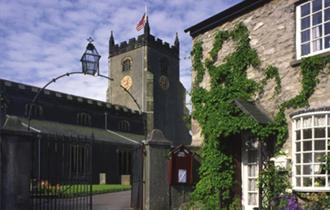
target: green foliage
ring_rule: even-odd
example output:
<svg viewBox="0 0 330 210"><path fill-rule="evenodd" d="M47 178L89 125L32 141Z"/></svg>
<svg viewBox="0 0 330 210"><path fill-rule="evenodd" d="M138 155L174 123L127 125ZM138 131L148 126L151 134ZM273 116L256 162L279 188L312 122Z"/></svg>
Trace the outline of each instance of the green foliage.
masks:
<svg viewBox="0 0 330 210"><path fill-rule="evenodd" d="M201 124L203 133L205 140L201 155L203 162L200 168L200 174L201 180L197 183L196 188L193 194L193 198L200 201L206 205L205 209L220 209L220 201L223 209L227 209L232 202L231 190L234 182L234 172L232 156L226 153L228 145L226 138L231 135L239 133L243 130L252 130L253 133L261 135L268 135L261 126L252 119L241 112L234 104L234 100L238 98L249 100L258 90L260 84L247 78L246 71L251 65L257 67L260 63L256 51L249 46L249 34L247 28L242 24L238 24L233 31L227 32L220 32L216 35L214 45L210 53L210 58L205 60L205 64L201 61L202 57L202 42L197 42L194 47L194 68L196 71L196 78L192 94L192 99L195 110L192 115ZM217 59L218 52L221 48L223 43L230 38L236 42L236 51L225 58L225 62L218 66L214 66ZM211 76L211 88L209 91L198 86L203 79L206 68Z"/></svg>
<svg viewBox="0 0 330 210"><path fill-rule="evenodd" d="M194 106L192 117L198 121L202 129L202 133L204 136L204 142L201 154L202 160L202 164L199 171L201 179L197 184L193 194L193 199L204 204L204 209L228 209L233 200L232 195L232 190L234 182L234 172L232 155L228 153L228 146L233 142L229 142L228 137L247 131L251 132L254 136L260 139L266 139L272 136L276 136L275 149L277 153L282 147L288 135L288 128L285 113L286 109L302 107L308 104L308 98L313 94L316 84L318 83L317 76L329 61L329 58L316 57L304 59L301 65L303 79L302 80L302 89L299 95L279 105L278 110L273 123L266 125L261 125L249 116L243 113L234 104L234 99L242 99L248 101L252 101L254 96L260 91L269 79L275 79L276 84L275 93L278 94L281 90L281 82L277 67L268 66L264 71L265 75L264 79L259 83L251 79L247 79L247 70L249 67L260 68L260 60L255 49L252 49L249 42L249 30L241 23L236 26L232 31L220 31L216 34L213 46L208 56L203 63L203 42L197 41L194 46L193 53L194 62L193 67L196 72L192 93L192 102ZM220 65L214 65L217 60L218 53L222 47L223 43L229 39L233 40L235 44L235 51L226 57ZM206 69L210 76L210 89L207 90L199 86L205 75Z"/></svg>
<svg viewBox="0 0 330 210"><path fill-rule="evenodd" d="M279 75L278 68L277 68L273 66L269 66L265 71L265 77L262 81L262 86L264 86L268 80L273 79L275 79L276 85L275 89L275 93L278 94L281 92L281 80Z"/></svg>
<svg viewBox="0 0 330 210"><path fill-rule="evenodd" d="M299 198L303 200L305 204L304 207L304 209L315 209L330 210L330 193L328 192L316 192L312 193L299 193L297 194Z"/></svg>
<svg viewBox="0 0 330 210"><path fill-rule="evenodd" d="M325 155L322 161L325 161L325 165L323 165L323 170L327 171L328 174L330 174L330 153L326 154L328 155Z"/></svg>
<svg viewBox="0 0 330 210"><path fill-rule="evenodd" d="M287 170L276 168L272 162L269 162L263 170L259 176L258 180L258 184L261 189L263 189L263 196L262 207L266 209L270 208L269 204L274 200L278 198L278 196L283 195L285 194L285 190L289 188L290 188L289 177L289 173ZM286 203L281 203L278 205L282 206L286 206ZM281 209L283 208L279 208L277 209Z"/></svg>

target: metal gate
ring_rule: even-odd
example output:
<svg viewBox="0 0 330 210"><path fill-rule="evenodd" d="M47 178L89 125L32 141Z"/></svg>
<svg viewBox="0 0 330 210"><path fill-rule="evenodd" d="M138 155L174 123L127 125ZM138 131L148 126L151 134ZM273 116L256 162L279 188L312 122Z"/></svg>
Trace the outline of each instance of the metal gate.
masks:
<svg viewBox="0 0 330 210"><path fill-rule="evenodd" d="M32 177L30 185L30 191L32 198L32 210L92 210L92 143L93 143L92 139L51 135L38 135L33 144L32 171Z"/></svg>

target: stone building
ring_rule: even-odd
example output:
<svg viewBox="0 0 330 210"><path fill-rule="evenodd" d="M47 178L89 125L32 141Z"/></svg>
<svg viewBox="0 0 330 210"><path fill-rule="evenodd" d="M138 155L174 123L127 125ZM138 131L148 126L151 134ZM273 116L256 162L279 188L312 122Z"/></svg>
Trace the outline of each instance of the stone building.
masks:
<svg viewBox="0 0 330 210"><path fill-rule="evenodd" d="M40 96L37 105L33 106L31 114L30 131L27 130L29 110L32 100L39 88L23 84L0 79L0 85L1 111L1 129L8 130L18 133L23 131L41 135L53 135L68 138L80 138L82 142L84 138L89 139L93 137L94 145L93 168L92 183L100 183L100 174L105 174L105 183L121 183L121 175L132 175L131 166L132 148L145 139L144 132L143 118L142 114L138 112L119 105L112 105L108 103L49 90L45 90ZM77 159L78 164L83 164L86 159L86 153ZM41 172L48 170L49 163L44 163L41 168ZM56 170L55 167L51 170L55 178L57 177ZM42 151L50 151L46 144ZM44 152L41 159L46 159L47 152ZM78 155L75 151L70 151L73 156ZM50 182L55 180L49 179Z"/></svg>
<svg viewBox="0 0 330 210"><path fill-rule="evenodd" d="M311 92L310 96L303 93L306 86L303 79L308 78L303 75L302 71L304 59L310 58L314 56L324 58L329 55L330 47L330 0L246 0L234 6L194 25L187 29L193 39L193 44L202 41L203 53L203 61L210 57L210 52L213 47L215 37L218 31L231 31L236 25L243 23L249 31L250 46L257 51L261 65L257 68L249 67L246 73L248 78L260 83L265 77L265 69L271 65L278 69L281 90L276 94L277 79L268 80L263 89L263 94L259 94L253 97L253 103L238 103L239 108L253 116L251 109L256 108L273 120L282 104L300 95L309 102L302 106L288 106L285 110L285 117L287 122L288 136L281 150L285 155L283 161L291 164L292 172L291 180L293 191L298 192L330 192L330 175L321 169L322 157L330 153L330 103L329 82L330 76L327 68L321 69L316 79L316 86ZM256 148L246 148L243 140L241 144L241 153L239 170L240 176L236 177L240 183L241 198L244 209L250 209L258 207L258 190L256 186L256 176L250 174L257 174L259 165L257 160L249 162L251 156L258 156ZM223 45L217 56L216 64L220 65L225 62L224 58L234 52L236 44L232 39L228 39ZM204 142L201 127L197 120L192 120L192 144L199 146ZM209 72L206 72L199 86L210 89L211 78ZM194 82L196 79L196 69L193 69L192 75ZM254 173L247 173L247 170L254 170ZM247 139L241 134L240 139Z"/></svg>
<svg viewBox="0 0 330 210"><path fill-rule="evenodd" d="M185 125L183 118L185 109L185 89L180 81L179 54L179 48L180 46L177 34L173 45L153 36L150 32L150 27L147 20L144 29L144 33L135 38L116 44L112 31L109 41L109 77L114 78L114 81L109 83L107 94L107 99L109 103L125 106L134 110L139 110L146 113L146 122L148 134L153 129L158 129L162 130L165 136L176 145L183 144L189 144L191 140L189 132ZM136 100L137 104L135 104L131 97L121 88L124 87Z"/></svg>

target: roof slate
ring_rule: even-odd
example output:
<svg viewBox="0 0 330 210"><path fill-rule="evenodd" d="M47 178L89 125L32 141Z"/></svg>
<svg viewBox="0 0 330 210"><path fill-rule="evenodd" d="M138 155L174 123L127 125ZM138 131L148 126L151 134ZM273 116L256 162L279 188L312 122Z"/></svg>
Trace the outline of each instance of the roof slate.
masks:
<svg viewBox="0 0 330 210"><path fill-rule="evenodd" d="M223 11L192 26L184 30L187 34L188 31L192 37L195 37L202 33L203 33L212 29L219 26L224 23L238 17L255 9L273 0L243 0L243 1Z"/></svg>
<svg viewBox="0 0 330 210"><path fill-rule="evenodd" d="M237 99L236 98L235 103L241 110L243 112L249 115L259 123L262 124L267 124L271 122L271 120L264 111L255 104L244 100Z"/></svg>
<svg viewBox="0 0 330 210"><path fill-rule="evenodd" d="M108 130L89 127L67 124L50 121L40 120L36 120L32 119L30 126L32 132L36 132L41 133L58 135L72 137L89 138L94 137L96 141L100 141L117 144L127 144L125 145L135 144L145 139L143 135L132 134L130 133L120 132ZM27 131L28 119L14 116L7 116L6 120L3 128L5 129L17 131Z"/></svg>

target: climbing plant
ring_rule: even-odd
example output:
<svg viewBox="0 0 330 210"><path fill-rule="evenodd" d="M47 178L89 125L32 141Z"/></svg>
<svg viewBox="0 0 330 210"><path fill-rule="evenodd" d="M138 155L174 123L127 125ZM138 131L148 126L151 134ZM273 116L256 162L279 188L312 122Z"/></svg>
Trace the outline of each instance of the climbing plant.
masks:
<svg viewBox="0 0 330 210"><path fill-rule="evenodd" d="M279 105L273 122L267 125L260 125L249 116L240 111L234 104L235 99L242 99L248 101L253 101L254 96L261 91L270 79L274 79L276 84L275 90L275 94L281 93L281 82L277 67L269 66L265 69L261 69L265 73L263 81L258 82L246 77L248 68L252 67L256 69L260 69L260 60L255 49L250 46L249 32L247 28L244 24L240 23L234 27L232 31L220 31L216 34L212 49L206 59L203 60L203 45L202 41L197 41L194 45L193 52L193 67L196 72L195 80L193 84L192 94L192 101L194 106L194 110L192 115L199 123L202 129L202 133L204 137L204 141L201 153L202 163L199 172L201 179L197 184L193 194L193 199L205 204L204 209L226 209L232 204L232 189L234 185L234 172L232 155L228 151L229 145L234 142L228 140L230 136L246 131L250 132L259 139L266 139L271 135L276 137L275 152L280 150L287 137L288 131L285 112L288 108L296 108L308 105L308 98L313 94L316 84L318 83L317 76L329 60L329 58L316 57L304 59L301 64L302 74L302 90L297 96ZM234 52L224 58L219 66L215 64L218 59L218 53L221 49L224 42L232 39L234 43ZM210 87L208 90L200 86L206 71L210 74Z"/></svg>

